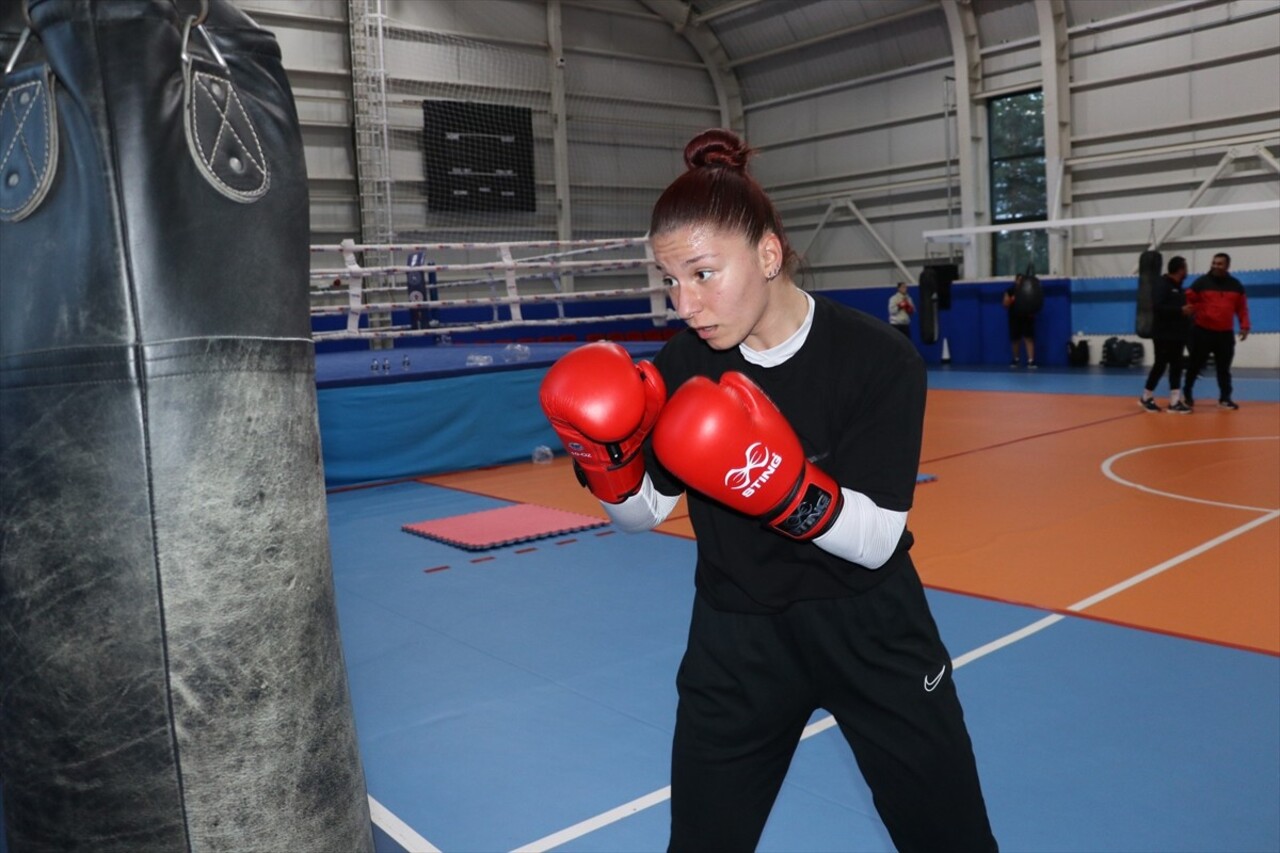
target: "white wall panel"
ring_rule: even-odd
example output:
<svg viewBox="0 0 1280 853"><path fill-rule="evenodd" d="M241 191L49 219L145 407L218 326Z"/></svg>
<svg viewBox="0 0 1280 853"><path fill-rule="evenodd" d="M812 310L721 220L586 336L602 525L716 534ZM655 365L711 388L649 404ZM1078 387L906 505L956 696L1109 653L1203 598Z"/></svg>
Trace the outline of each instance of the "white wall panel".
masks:
<svg viewBox="0 0 1280 853"><path fill-rule="evenodd" d="M347 0L235 0L236 4L257 21L260 17L258 12L272 12L311 16L335 20L346 20Z"/></svg>
<svg viewBox="0 0 1280 853"><path fill-rule="evenodd" d="M982 0L973 4L980 36L984 45L994 45L1027 37L1035 34L1037 30L1036 14L1033 4L1024 0Z"/></svg>
<svg viewBox="0 0 1280 853"><path fill-rule="evenodd" d="M632 58L613 58L581 54L569 56L565 69L566 86L570 92L590 92L593 97L632 99L645 102L673 104L689 103L696 104L714 103L715 94L708 75L704 70L664 65L656 65Z"/></svg>
<svg viewBox="0 0 1280 853"><path fill-rule="evenodd" d="M324 30L274 27L273 30L280 46L285 66L312 69L334 69L349 68L348 49L348 39L345 30L329 29Z"/></svg>
<svg viewBox="0 0 1280 853"><path fill-rule="evenodd" d="M1097 134L1137 127L1167 127L1191 118L1191 105L1188 80L1151 79L1138 81L1119 86L1074 93L1071 98L1072 132L1082 134Z"/></svg>
<svg viewBox="0 0 1280 853"><path fill-rule="evenodd" d="M446 33L466 35L481 34L492 38L546 42L545 14L543 4L526 2L521 0L405 0L383 0L386 16L398 22L425 27Z"/></svg>
<svg viewBox="0 0 1280 853"><path fill-rule="evenodd" d="M463 44L426 40L410 42L387 40L385 54L387 73L394 77L406 77L440 84L447 87L493 86L497 79L519 89L547 90L549 69L546 54L531 48L495 49L481 42Z"/></svg>
<svg viewBox="0 0 1280 853"><path fill-rule="evenodd" d="M1203 113L1207 107L1212 107L1215 115L1228 113L1280 108L1280 49L1274 54L1245 62L1199 70L1189 76L1190 100L1197 114Z"/></svg>
<svg viewBox="0 0 1280 853"><path fill-rule="evenodd" d="M895 115L910 114L927 111L941 110L944 103L945 89L945 77L951 73L951 68L895 77L876 87L884 91L887 103L892 104Z"/></svg>
<svg viewBox="0 0 1280 853"><path fill-rule="evenodd" d="M943 139L941 114L936 120L925 123L913 123L909 125L890 128L886 133L890 160L894 163L912 163L943 159L942 145Z"/></svg>
<svg viewBox="0 0 1280 853"><path fill-rule="evenodd" d="M640 7L627 3L611 3L592 8L576 5L563 5L562 10L562 24L566 49L575 50L619 51L629 54L642 53L655 59L685 62L698 62L697 53L686 40L675 36L670 25L664 21L632 14L613 14L614 10L637 12Z"/></svg>
<svg viewBox="0 0 1280 853"><path fill-rule="evenodd" d="M349 129L341 128L313 128L303 127L304 154L306 159L308 178L314 181L325 180L355 180L354 155Z"/></svg>
<svg viewBox="0 0 1280 853"><path fill-rule="evenodd" d="M792 104L792 113L812 112L814 116L814 130L821 132L837 129L853 128L887 119L891 114L891 101L887 87L871 85L836 92ZM786 131L785 124L780 130Z"/></svg>
<svg viewBox="0 0 1280 853"><path fill-rule="evenodd" d="M1016 86L1039 84L1042 78L1042 74L1039 63L1039 51L1038 44L1032 44L1025 47L986 55L983 59L984 90L991 91Z"/></svg>

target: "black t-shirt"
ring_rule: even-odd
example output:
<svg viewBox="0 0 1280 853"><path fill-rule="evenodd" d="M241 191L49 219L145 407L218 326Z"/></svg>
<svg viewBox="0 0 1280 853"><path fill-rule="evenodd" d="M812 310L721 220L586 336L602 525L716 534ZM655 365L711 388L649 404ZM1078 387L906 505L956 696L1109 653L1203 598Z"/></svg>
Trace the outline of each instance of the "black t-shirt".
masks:
<svg viewBox="0 0 1280 853"><path fill-rule="evenodd" d="M810 462L830 474L839 485L865 494L881 508L906 512L912 505L921 445L927 379L923 361L913 345L891 326L866 314L815 294L815 315L808 337L800 350L780 366L762 367L747 362L737 348L716 352L688 330L673 337L654 359L672 395L686 379L699 375L718 381L723 372L740 371L763 389L794 429ZM905 531L892 558L878 570L869 570L830 554L810 542L797 542L767 528L761 523L689 489L687 502L698 545L696 584L701 594L717 609L741 612L777 612L795 601L846 597L868 590L908 563L912 534ZM685 487L656 461L649 445L648 470L659 492L676 495Z"/></svg>

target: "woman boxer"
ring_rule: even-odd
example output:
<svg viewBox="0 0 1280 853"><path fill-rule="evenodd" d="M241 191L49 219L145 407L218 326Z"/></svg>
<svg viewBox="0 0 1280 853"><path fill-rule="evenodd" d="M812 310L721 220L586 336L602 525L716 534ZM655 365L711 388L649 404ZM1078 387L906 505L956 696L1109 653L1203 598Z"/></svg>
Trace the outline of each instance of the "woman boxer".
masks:
<svg viewBox="0 0 1280 853"><path fill-rule="evenodd" d="M696 594L686 652L677 675L679 699L673 747L670 851L754 850L810 715L818 708L829 710L850 744L895 846L904 851L996 850L951 668L908 551L914 539L906 527L920 454L926 383L923 361L908 340L876 318L803 291L795 283L797 260L770 199L746 169L751 150L732 132L710 129L691 140L684 151L687 170L664 191L652 211L650 239L673 306L689 328L672 338L650 364L633 365L622 348L593 344L569 354L550 370L542 393L543 407L617 527L646 531L664 519L684 491L697 541Z"/></svg>

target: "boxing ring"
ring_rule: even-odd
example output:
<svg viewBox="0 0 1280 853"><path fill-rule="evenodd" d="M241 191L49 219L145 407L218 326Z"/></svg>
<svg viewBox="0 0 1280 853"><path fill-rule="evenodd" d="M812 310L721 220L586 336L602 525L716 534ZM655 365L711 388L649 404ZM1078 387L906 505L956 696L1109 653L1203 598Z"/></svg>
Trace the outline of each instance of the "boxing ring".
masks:
<svg viewBox="0 0 1280 853"><path fill-rule="evenodd" d="M311 309L326 476L329 487L460 470L529 459L535 448L560 446L537 405L537 388L546 369L558 358L585 341L607 338L621 342L635 358L650 358L677 329L645 237L610 239L502 242L358 244L352 240L312 246Z"/></svg>
<svg viewBox="0 0 1280 853"><path fill-rule="evenodd" d="M337 244L313 245L312 282L333 282L329 288L312 288L314 337L320 351L336 341L371 340L382 346L406 338L448 343L458 336L469 341L488 341L516 331L533 336L536 332L586 326L616 328L624 324L633 330L662 328L676 316L666 305L664 289L646 237L583 240L381 244L358 244L349 239ZM561 333L542 339L571 340L577 335ZM323 266L338 256L342 266Z"/></svg>
<svg viewBox="0 0 1280 853"><path fill-rule="evenodd" d="M317 389L327 485L331 487L461 470L530 459L535 447L559 448L559 443L538 406L538 387L547 368L558 358L581 343L568 341L519 344L478 344L426 346L400 349L322 353L317 356ZM662 345L656 341L620 341L635 358L651 358Z"/></svg>

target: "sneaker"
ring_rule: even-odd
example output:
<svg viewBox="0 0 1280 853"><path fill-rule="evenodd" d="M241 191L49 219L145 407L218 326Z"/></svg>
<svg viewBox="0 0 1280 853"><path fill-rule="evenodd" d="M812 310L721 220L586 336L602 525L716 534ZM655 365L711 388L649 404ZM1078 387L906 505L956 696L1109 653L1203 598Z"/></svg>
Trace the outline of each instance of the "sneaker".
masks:
<svg viewBox="0 0 1280 853"><path fill-rule="evenodd" d="M1038 365L1033 361L1029 361L1027 365L1028 369L1037 369Z"/></svg>
<svg viewBox="0 0 1280 853"><path fill-rule="evenodd" d="M1193 397L1188 393L1184 391L1182 401L1188 408L1194 408L1195 403Z"/></svg>
<svg viewBox="0 0 1280 853"><path fill-rule="evenodd" d="M1016 360L1011 360L1010 365L1009 365L1011 369L1016 369L1020 366L1019 361L1015 359Z"/></svg>
<svg viewBox="0 0 1280 853"><path fill-rule="evenodd" d="M1233 410L1238 410L1239 406L1230 399L1226 398L1219 401L1219 408Z"/></svg>
<svg viewBox="0 0 1280 853"><path fill-rule="evenodd" d="M1154 399L1149 399L1139 398L1138 403L1141 408L1148 412L1155 413L1161 413L1162 410Z"/></svg>
<svg viewBox="0 0 1280 853"><path fill-rule="evenodd" d="M1168 412L1178 414L1191 414L1193 409L1181 400L1168 406Z"/></svg>

